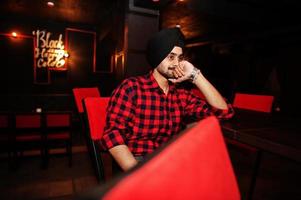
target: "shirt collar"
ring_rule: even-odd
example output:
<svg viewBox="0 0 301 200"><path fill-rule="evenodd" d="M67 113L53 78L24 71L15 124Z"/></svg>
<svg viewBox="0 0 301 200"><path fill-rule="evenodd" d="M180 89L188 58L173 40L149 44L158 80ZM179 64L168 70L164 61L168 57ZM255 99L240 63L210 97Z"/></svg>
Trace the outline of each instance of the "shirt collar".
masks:
<svg viewBox="0 0 301 200"><path fill-rule="evenodd" d="M145 89L152 89L156 90L157 89L161 90L160 86L158 84L153 75L153 70L152 70L146 75L146 79L148 80L146 84L144 85ZM169 83L169 92L173 92L175 88L176 85L174 83L170 82Z"/></svg>

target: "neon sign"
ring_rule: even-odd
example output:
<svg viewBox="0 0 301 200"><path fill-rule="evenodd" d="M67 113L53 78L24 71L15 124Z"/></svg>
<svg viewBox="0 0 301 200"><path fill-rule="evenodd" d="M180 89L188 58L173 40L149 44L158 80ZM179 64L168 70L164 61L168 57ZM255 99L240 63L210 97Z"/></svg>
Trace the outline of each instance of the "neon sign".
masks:
<svg viewBox="0 0 301 200"><path fill-rule="evenodd" d="M35 37L35 57L36 66L39 68L45 68L57 70L61 70L64 69L65 59L67 55L64 49L64 45L62 39L62 34L59 34L58 39L56 40L52 39L52 33L50 32L46 32L45 30L41 31L37 30L32 32Z"/></svg>

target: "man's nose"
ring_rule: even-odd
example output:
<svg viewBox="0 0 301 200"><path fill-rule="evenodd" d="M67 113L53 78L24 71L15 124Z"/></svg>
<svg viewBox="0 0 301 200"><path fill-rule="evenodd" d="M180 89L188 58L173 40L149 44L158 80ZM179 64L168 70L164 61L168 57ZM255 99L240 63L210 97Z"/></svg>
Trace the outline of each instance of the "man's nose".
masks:
<svg viewBox="0 0 301 200"><path fill-rule="evenodd" d="M173 65L178 66L180 62L180 60L177 56L173 61Z"/></svg>

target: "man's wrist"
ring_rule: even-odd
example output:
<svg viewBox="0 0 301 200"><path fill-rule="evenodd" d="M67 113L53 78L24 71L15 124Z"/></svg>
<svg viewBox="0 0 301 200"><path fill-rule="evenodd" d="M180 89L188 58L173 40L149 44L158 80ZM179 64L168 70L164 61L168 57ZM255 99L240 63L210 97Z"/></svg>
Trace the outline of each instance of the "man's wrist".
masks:
<svg viewBox="0 0 301 200"><path fill-rule="evenodd" d="M198 68L194 67L190 75L189 80L193 83L194 83L200 73L200 70Z"/></svg>

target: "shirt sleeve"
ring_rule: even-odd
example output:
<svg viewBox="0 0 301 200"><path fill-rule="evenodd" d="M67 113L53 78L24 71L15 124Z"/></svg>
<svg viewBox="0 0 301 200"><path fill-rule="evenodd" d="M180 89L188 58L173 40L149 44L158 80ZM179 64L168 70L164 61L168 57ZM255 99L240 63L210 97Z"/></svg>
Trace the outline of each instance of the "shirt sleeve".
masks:
<svg viewBox="0 0 301 200"><path fill-rule="evenodd" d="M130 126L132 122L132 118L135 112L135 109L133 84L126 80L113 92L107 109L106 119L106 123L103 136L100 142L101 145L104 150L107 150L117 145L126 144L126 138L125 136L129 131Z"/></svg>
<svg viewBox="0 0 301 200"><path fill-rule="evenodd" d="M188 91L185 91L183 95L185 100L184 99L185 104L184 109L185 107L185 115L189 120L196 121L213 115L217 117L218 119L223 120L232 118L234 114L234 110L231 104L225 99L226 103L227 103L228 109L219 109L212 106L205 101L205 99L199 98L201 97L195 95Z"/></svg>

